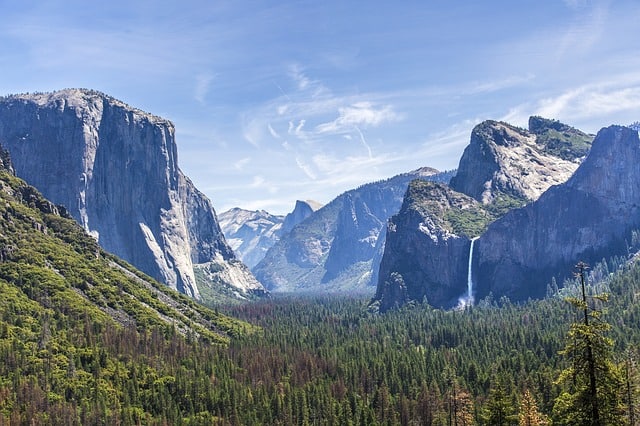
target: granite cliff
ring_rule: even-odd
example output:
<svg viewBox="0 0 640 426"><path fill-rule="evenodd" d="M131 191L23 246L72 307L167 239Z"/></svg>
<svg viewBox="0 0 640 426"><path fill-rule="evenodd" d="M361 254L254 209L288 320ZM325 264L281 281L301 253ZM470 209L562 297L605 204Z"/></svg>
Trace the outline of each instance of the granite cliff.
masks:
<svg viewBox="0 0 640 426"><path fill-rule="evenodd" d="M564 184L551 188L535 202L521 209L515 210L490 225L485 233L478 239L474 260L478 297L484 297L491 292L495 295L504 295L514 300L544 296L547 284L554 278L560 283L571 275L572 267L579 261L593 263L612 256L627 254L626 249L632 233L640 227L640 170L640 142L637 132L627 127L611 126L599 132L587 157L571 178Z"/></svg>
<svg viewBox="0 0 640 426"><path fill-rule="evenodd" d="M451 179L450 188L437 188L412 185L406 195L402 210L390 220L387 229L388 236L377 283L377 291L372 303L382 311L412 301L420 302L425 299L434 306L450 308L459 304L467 285L467 271L471 239L482 235L492 223L510 211L537 200L548 188L565 182L578 167L592 140L591 136L556 121L533 116L529 121L529 130L521 129L502 122L486 121L473 128L470 141L461 158L456 175Z"/></svg>
<svg viewBox="0 0 640 426"><path fill-rule="evenodd" d="M220 229L211 203L178 168L174 126L170 121L141 111L99 92L81 89L68 89L52 93L16 95L0 98L0 141L10 152L17 175L36 187L49 199L66 207L69 212L104 248L128 261L149 275L186 294L198 298L199 292L194 273L194 265L214 262L218 267L218 274L243 292L261 291L262 287L251 275L245 266L235 258Z"/></svg>
<svg viewBox="0 0 640 426"><path fill-rule="evenodd" d="M368 184L342 194L307 218L282 237L267 253L265 257L253 270L257 278L271 291L289 292L294 291L357 291L372 292L384 243L385 225L388 218L400 208L403 196L410 181L417 178L430 180L449 181L450 173L439 173L434 169L424 168L382 181Z"/></svg>

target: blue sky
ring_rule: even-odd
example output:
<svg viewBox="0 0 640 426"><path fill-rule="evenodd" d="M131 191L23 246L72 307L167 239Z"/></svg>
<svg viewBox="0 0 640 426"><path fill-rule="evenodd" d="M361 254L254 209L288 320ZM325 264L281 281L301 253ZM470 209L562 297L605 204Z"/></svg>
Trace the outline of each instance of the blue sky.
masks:
<svg viewBox="0 0 640 426"><path fill-rule="evenodd" d="M627 124L640 119L640 1L561 0L464 2L460 1L239 1L78 1L0 0L0 94L55 90L68 87L84 87L100 90L139 108L172 120L176 126L180 167L212 201L219 212L235 206L285 213L292 209L296 199L313 199L325 203L346 190L425 165L443 170L455 168L474 125L485 119L502 120L525 127L529 116L535 114L557 119L592 133L609 124Z"/></svg>

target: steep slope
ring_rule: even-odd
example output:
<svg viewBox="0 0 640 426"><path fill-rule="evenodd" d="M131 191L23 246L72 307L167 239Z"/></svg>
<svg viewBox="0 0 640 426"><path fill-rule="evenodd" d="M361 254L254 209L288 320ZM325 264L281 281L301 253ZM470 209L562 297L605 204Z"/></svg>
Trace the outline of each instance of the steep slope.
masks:
<svg viewBox="0 0 640 426"><path fill-rule="evenodd" d="M424 168L383 181L367 184L339 196L296 226L268 251L265 257L253 270L256 276L270 291L343 291L348 290L371 291L372 270L377 269L383 242L385 225L388 218L400 208L403 195L410 181L417 178L444 181L450 180L450 173L439 174L435 169Z"/></svg>
<svg viewBox="0 0 640 426"><path fill-rule="evenodd" d="M455 305L466 289L467 265L462 262L452 262L451 259L462 259L469 251L469 239L456 228L458 223L452 220L452 213L466 212L471 217L481 217L486 216L479 202L470 197L452 190L443 184L414 180L409 185L400 211L389 220L384 253L380 266L380 278L375 295L373 306L383 312L411 301L430 301L449 306ZM412 285L418 281L421 285Z"/></svg>
<svg viewBox="0 0 640 426"><path fill-rule="evenodd" d="M140 328L151 326L173 327L182 333L192 333L212 342L223 342L227 340L226 333L239 331L247 326L230 318L214 313L166 286L160 284L111 254L106 253L67 213L64 207L55 205L46 199L33 187L13 175L9 169L3 167L0 172L0 283L19 299L27 298L45 308L59 310L65 315L88 315L106 325L134 326ZM5 297L8 293L2 291L4 303L11 303Z"/></svg>
<svg viewBox="0 0 640 426"><path fill-rule="evenodd" d="M264 257L267 251L278 241L280 237L288 232L296 225L301 222L323 205L314 201L303 201L297 200L293 211L285 216L273 215L263 210L257 211L252 211L236 208L218 214L219 223L227 241L237 255L247 266L251 268L258 264Z"/></svg>
<svg viewBox="0 0 640 426"><path fill-rule="evenodd" d="M0 424L175 424L191 420L199 424L192 402L185 403L185 394L210 383L211 367L198 368L214 358L216 347L229 343L230 337L255 332L255 327L210 310L142 273L118 258L105 252L65 211L41 196L37 190L11 174L4 166L0 172L0 323Z"/></svg>
<svg viewBox="0 0 640 426"><path fill-rule="evenodd" d="M437 203L434 209L430 197L443 198L439 191L424 190L406 194L413 199L411 203L405 202L406 206L415 206L422 202L426 207L407 208L392 218L388 228L388 237L377 283L378 287L373 303L383 311L411 300L421 302L425 297L434 306L449 308L458 305L458 299L470 299L463 290L468 286L467 272L471 238L481 236L490 224L512 210L535 200L550 187L564 182L578 167L592 140L591 136L556 121L533 116L529 121L529 131L500 122L487 121L476 126L472 132L469 146L465 149L456 174L451 180L451 190L446 199L458 198L465 194L479 203L471 209L468 204ZM422 265L408 264L404 258L409 256L424 260ZM426 239L429 243L415 243ZM458 271L455 275L446 271ZM438 259L437 263L428 259ZM399 291L400 286L407 291Z"/></svg>
<svg viewBox="0 0 640 426"><path fill-rule="evenodd" d="M587 157L572 177L565 184L551 188L536 202L508 214L492 224L477 242L477 255L475 259L478 293L480 298L491 292L495 295L505 295L515 300L543 296L547 285L554 278L560 283L568 274L574 264L581 260L590 263L615 255L625 255L632 231L640 228L640 175L640 142L637 132L625 127L611 126L599 132Z"/></svg>
<svg viewBox="0 0 640 426"><path fill-rule="evenodd" d="M199 292L194 273L194 265L215 263L223 276L222 280L244 292L263 289L235 256L223 237L211 203L178 168L174 125L169 121L134 108L99 92L77 89L68 89L52 93L16 95L0 99L0 141L11 154L17 174L39 189L48 198L66 207L71 215L107 250L125 259L149 275L186 294L198 298ZM243 281L224 281L241 276Z"/></svg>
<svg viewBox="0 0 640 426"><path fill-rule="evenodd" d="M292 230L295 226L303 221L324 205L314 200L297 200L293 211L287 214L283 221L280 236L284 235Z"/></svg>

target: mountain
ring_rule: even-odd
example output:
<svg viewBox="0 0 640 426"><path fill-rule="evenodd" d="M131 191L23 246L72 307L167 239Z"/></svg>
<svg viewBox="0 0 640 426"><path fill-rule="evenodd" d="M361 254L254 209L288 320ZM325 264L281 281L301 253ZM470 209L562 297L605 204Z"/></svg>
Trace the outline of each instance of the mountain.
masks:
<svg viewBox="0 0 640 426"><path fill-rule="evenodd" d="M559 122L538 117L530 117L528 131L502 122L486 121L476 126L472 131L470 143L464 151L456 174L451 181L451 186L454 190L468 195L485 204L491 203L502 195L529 202L536 199L551 186L565 182L577 168L581 159L587 152L593 137Z"/></svg>
<svg viewBox="0 0 640 426"><path fill-rule="evenodd" d="M0 168L0 284L3 296L1 303L5 321L14 314L32 316L32 320L40 323L47 308L56 319L88 317L89 321L96 321L105 326L131 326L141 329L154 326L174 328L181 334L191 333L210 342L227 342L229 333L236 333L249 326L203 307L187 297L152 279L120 259L108 253L69 216L66 209L47 200L36 189L14 175L4 156ZM12 310L8 306L18 306L23 303L30 308ZM32 315L31 309L44 312Z"/></svg>
<svg viewBox="0 0 640 426"><path fill-rule="evenodd" d="M640 226L640 168L640 140L636 131L623 126L611 126L598 132L588 156L571 178L564 184L551 188L534 203L506 215L489 226L486 232L478 239L474 260L475 277L478 297L483 297L491 292L495 295L505 295L514 300L544 296L547 284L554 278L560 283L569 276L573 266L579 261L594 263L604 258L625 255L633 234Z"/></svg>
<svg viewBox="0 0 640 426"><path fill-rule="evenodd" d="M200 296L193 265L209 266L211 281L200 283L200 287L210 287L220 282L236 289L241 293L261 292L263 288L236 257L224 238L211 203L178 168L174 126L170 121L136 109L102 93L83 89L67 89L59 92L16 95L0 98L0 141L10 152L17 175L39 189L49 199L64 206L69 212L105 249L128 261L144 272L175 289L196 298Z"/></svg>
<svg viewBox="0 0 640 426"><path fill-rule="evenodd" d="M258 329L249 324L218 313L154 280L101 248L68 214L65 208L48 201L33 187L13 175L4 152L0 157L0 350L0 380L2 384L0 424L177 424L183 422L203 423L192 403L185 404L185 393L196 392L195 387L211 389L211 364L219 347L225 347L233 337L252 333Z"/></svg>
<svg viewBox="0 0 640 426"><path fill-rule="evenodd" d="M240 208L233 208L218 215L219 223L228 243L240 259L250 268L254 266L261 260L268 249L277 241L279 232L281 229L284 216L273 215L264 210L254 211L245 210Z"/></svg>
<svg viewBox="0 0 640 426"><path fill-rule="evenodd" d="M295 226L319 208L321 204L314 201L302 201L298 200L293 211L285 216L273 215L263 210L253 211L236 208L218 214L219 223L227 241L236 254L247 266L251 268L258 264L264 257L267 251L278 241L280 237L288 232Z"/></svg>
<svg viewBox="0 0 640 426"><path fill-rule="evenodd" d="M446 181L450 179L451 173L438 173L435 169L424 168L381 181L364 185L356 189L344 193L312 214L280 239L267 253L264 258L253 270L256 277L271 291L287 292L292 291L370 291L384 245L385 226L387 219L399 209L408 184L415 179Z"/></svg>
<svg viewBox="0 0 640 426"><path fill-rule="evenodd" d="M303 221L324 205L314 200L297 200L293 211L286 215L283 221L280 235L283 235L291 231L295 226Z"/></svg>
<svg viewBox="0 0 640 426"><path fill-rule="evenodd" d="M470 141L461 158L457 173L451 180L449 188L416 183L411 185L405 197L401 211L390 219L387 230L387 241L380 269L376 294L371 303L382 311L413 301L421 302L425 299L434 306L450 308L462 303L471 303L475 295L468 295L468 261L472 246L471 240L483 234L491 224L509 212L535 201L547 190L566 181L579 166L591 143L593 137L562 123L538 117L531 117L528 131L501 122L486 121L473 128Z"/></svg>

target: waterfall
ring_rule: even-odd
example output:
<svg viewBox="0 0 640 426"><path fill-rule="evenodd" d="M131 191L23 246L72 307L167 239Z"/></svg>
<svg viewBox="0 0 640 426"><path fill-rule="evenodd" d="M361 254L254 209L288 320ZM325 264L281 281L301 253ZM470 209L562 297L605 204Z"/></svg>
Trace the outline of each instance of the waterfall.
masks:
<svg viewBox="0 0 640 426"><path fill-rule="evenodd" d="M472 270L473 254L475 241L479 238L475 237L471 239L469 253L468 266L467 289L467 294L466 305L468 306L473 305L473 285Z"/></svg>

